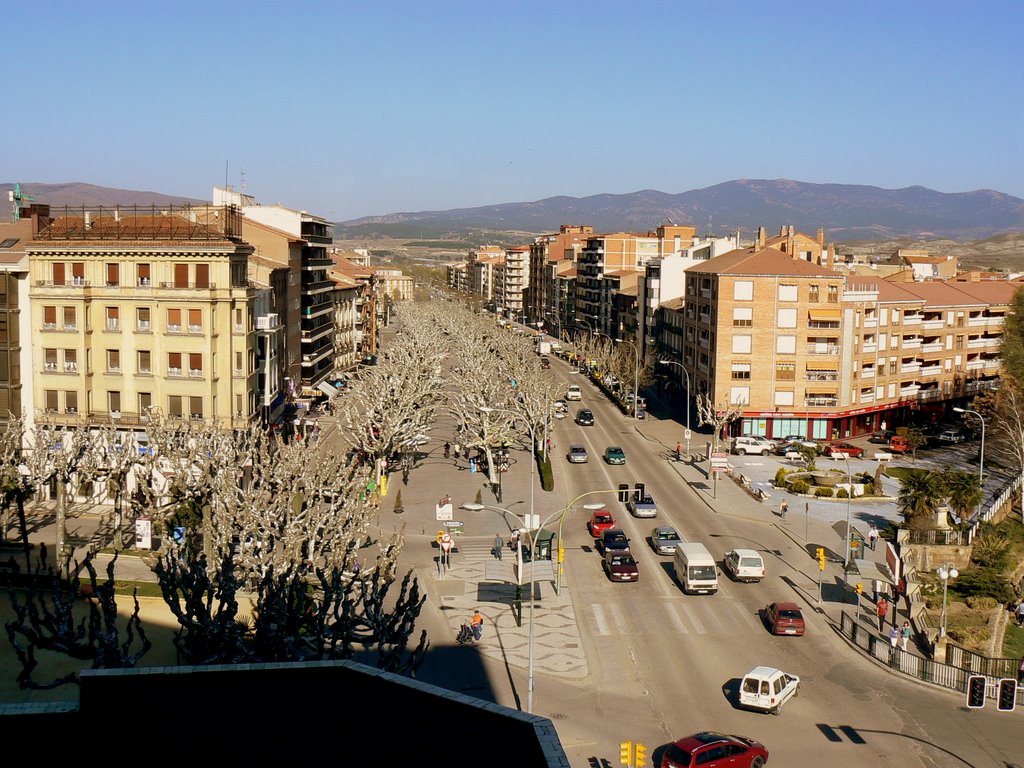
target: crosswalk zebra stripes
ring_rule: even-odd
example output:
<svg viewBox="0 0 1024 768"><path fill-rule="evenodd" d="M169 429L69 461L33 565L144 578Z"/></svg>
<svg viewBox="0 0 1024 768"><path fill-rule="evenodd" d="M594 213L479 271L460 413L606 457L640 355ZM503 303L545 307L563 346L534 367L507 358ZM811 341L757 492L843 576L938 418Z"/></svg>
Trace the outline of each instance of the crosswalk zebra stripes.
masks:
<svg viewBox="0 0 1024 768"><path fill-rule="evenodd" d="M592 603L587 608L587 622L591 631L602 636L634 634L642 634L656 631L680 634L713 635L727 633L734 636L737 632L764 632L757 610L734 601L711 596L685 600L630 602L625 605Z"/></svg>

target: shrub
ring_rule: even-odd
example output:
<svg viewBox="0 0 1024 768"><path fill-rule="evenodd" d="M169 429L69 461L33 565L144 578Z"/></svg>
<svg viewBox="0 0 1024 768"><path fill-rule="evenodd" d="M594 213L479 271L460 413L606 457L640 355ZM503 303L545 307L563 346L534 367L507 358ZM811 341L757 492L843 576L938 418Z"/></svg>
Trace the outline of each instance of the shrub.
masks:
<svg viewBox="0 0 1024 768"><path fill-rule="evenodd" d="M973 610L978 610L985 611L994 609L998 603L993 598L986 596L970 596L965 599L966 605Z"/></svg>
<svg viewBox="0 0 1024 768"><path fill-rule="evenodd" d="M395 497L394 506L394 511L397 513L404 511L402 499L401 489L399 489Z"/></svg>
<svg viewBox="0 0 1024 768"><path fill-rule="evenodd" d="M783 487L785 484L785 478L789 472L784 468L779 468L776 473L774 479L774 483L773 483L775 487Z"/></svg>
<svg viewBox="0 0 1024 768"><path fill-rule="evenodd" d="M987 626L952 626L947 628L947 633L948 637L961 645L969 647L978 647L984 644L990 638L990 633Z"/></svg>
<svg viewBox="0 0 1024 768"><path fill-rule="evenodd" d="M482 491L478 487L475 499L475 503L478 504L482 504Z"/></svg>
<svg viewBox="0 0 1024 768"><path fill-rule="evenodd" d="M542 489L545 491L552 491L554 487L553 472L550 455L542 460L538 454L537 458Z"/></svg>
<svg viewBox="0 0 1024 768"><path fill-rule="evenodd" d="M850 494L848 492L846 488L839 488L836 493L836 497L840 499L844 499L848 498ZM818 490L824 490L823 488Z"/></svg>
<svg viewBox="0 0 1024 768"><path fill-rule="evenodd" d="M830 487L817 487L814 494L817 497L832 497L834 494L834 489Z"/></svg>
<svg viewBox="0 0 1024 768"><path fill-rule="evenodd" d="M798 479L792 483L791 488L792 492L798 494L804 494L808 493L810 486L806 480Z"/></svg>
<svg viewBox="0 0 1024 768"><path fill-rule="evenodd" d="M873 482L863 482L863 491L864 495L874 495L875 491Z"/></svg>
<svg viewBox="0 0 1024 768"><path fill-rule="evenodd" d="M971 565L960 571L959 576L950 584L955 586L956 593L966 597L991 597L996 603L1008 604L1014 600L1013 589L1001 571L991 568Z"/></svg>

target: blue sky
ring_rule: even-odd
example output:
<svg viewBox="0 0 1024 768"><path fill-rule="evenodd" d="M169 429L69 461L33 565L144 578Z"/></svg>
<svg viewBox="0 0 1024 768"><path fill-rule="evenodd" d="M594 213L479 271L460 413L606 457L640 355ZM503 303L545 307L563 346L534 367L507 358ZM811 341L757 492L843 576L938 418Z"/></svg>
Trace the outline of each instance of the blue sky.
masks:
<svg viewBox="0 0 1024 768"><path fill-rule="evenodd" d="M673 194L741 178L777 178L898 188L919 184L946 193L988 188L1024 198L1024 70L1021 53L1024 4L1016 0L975 2L716 2L398 1L348 2L66 2L4 2L5 91L0 122L0 182L77 182L209 199L212 187L227 180L267 203L278 202L341 221L368 215L655 189Z"/></svg>

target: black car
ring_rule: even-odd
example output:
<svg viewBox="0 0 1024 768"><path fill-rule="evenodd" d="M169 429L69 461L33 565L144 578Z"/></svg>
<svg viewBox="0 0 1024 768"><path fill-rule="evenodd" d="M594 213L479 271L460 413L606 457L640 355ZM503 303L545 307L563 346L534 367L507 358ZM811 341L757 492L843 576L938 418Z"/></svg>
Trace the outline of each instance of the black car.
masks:
<svg viewBox="0 0 1024 768"><path fill-rule="evenodd" d="M611 529L603 532L601 538L597 540L598 549L603 553L610 551L629 550L629 540L624 532L618 529Z"/></svg>
<svg viewBox="0 0 1024 768"><path fill-rule="evenodd" d="M897 433L891 430L879 430L872 433L868 440L869 443L887 445L892 437Z"/></svg>
<svg viewBox="0 0 1024 768"><path fill-rule="evenodd" d="M576 419L576 423L581 426L594 426L594 414L588 409L581 409L577 412Z"/></svg>

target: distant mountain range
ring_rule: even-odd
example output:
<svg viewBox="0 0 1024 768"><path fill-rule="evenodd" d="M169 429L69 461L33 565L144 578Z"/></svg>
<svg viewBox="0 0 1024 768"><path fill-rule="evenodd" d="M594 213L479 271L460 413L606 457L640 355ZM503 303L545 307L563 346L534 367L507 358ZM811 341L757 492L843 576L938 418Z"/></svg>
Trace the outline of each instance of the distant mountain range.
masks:
<svg viewBox="0 0 1024 768"><path fill-rule="evenodd" d="M700 234L728 234L740 229L743 239L751 239L761 225L771 237L784 225L792 225L798 230L812 235L822 226L827 241L910 239L925 240L936 238L967 240L986 238L1006 231L1024 231L1024 200L988 189L961 193L942 193L918 186L895 190L860 185L818 184L786 180L743 179L678 194L647 190L626 194L603 194L580 198L558 196L533 202L509 203L443 211L403 212L339 222L334 229L337 239L408 238L453 238L480 230L529 233L556 232L561 224L592 225L595 232L647 231L667 223L693 225Z"/></svg>
<svg viewBox="0 0 1024 768"><path fill-rule="evenodd" d="M406 212L368 217L336 223L335 236L340 240L391 238L440 239L478 239L481 233L513 233L523 236L557 231L561 224L591 225L596 232L647 231L667 222L695 226L700 234L728 234L740 230L743 239L751 239L761 225L773 236L785 224L812 235L821 227L828 241L840 242L909 239L920 241L943 239L962 241L988 238L1003 232L1024 232L1024 200L992 190L979 190L961 193L942 193L918 186L895 190L859 185L817 184L794 181L742 179L674 195L650 189L627 194L602 194L580 198L557 196L533 202L508 203L441 211ZM195 203L204 201L158 193L107 188L79 182L57 184L21 183L23 193L51 206L148 205ZM0 194L5 202L13 183L0 183Z"/></svg>

